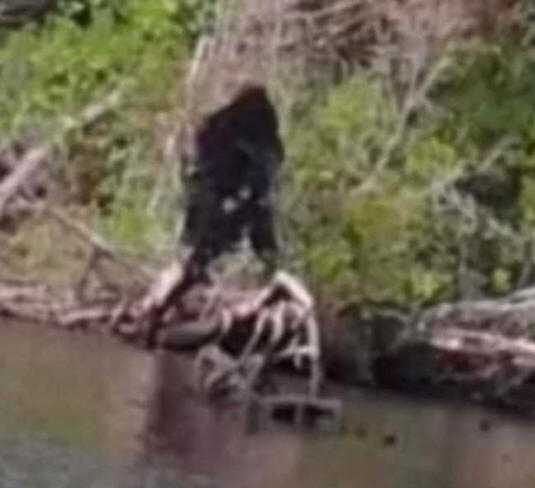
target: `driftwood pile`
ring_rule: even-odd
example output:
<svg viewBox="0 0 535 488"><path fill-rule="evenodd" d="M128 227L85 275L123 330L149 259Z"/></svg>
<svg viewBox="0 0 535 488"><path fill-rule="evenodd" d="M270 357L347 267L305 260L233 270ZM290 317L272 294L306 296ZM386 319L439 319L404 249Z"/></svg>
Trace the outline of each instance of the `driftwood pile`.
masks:
<svg viewBox="0 0 535 488"><path fill-rule="evenodd" d="M149 282L156 274L124 253L116 250L94 231L86 226L80 219L73 217L62 202L54 202L53 196L60 186L54 174L52 160L57 152L52 141L65 136L74 130L81 130L94 123L117 107L124 93L124 85L98 103L87 106L77 117L66 117L52 138L33 145L28 141L24 144L16 142L0 149L0 316L56 325L67 329L98 327L114 330L132 297L133 290L143 293L145 283ZM37 280L11 267L7 250L9 239L28 216L46 222L52 221L61 227L68 242L80 242L85 249L89 249L87 261L81 274L74 282L61 285L43 280ZM127 291L119 289L101 271L101 265L104 261L128 274L131 285ZM88 278L91 273L99 275L98 284L88 289Z"/></svg>
<svg viewBox="0 0 535 488"><path fill-rule="evenodd" d="M279 271L266 286L251 290L237 290L215 281L203 282L189 279L182 266L176 262L155 276L146 290L120 300L112 292L102 289L89 302L72 290L60 291L49 286L28 283L12 278L0 278L0 316L35 321L69 329L79 328L103 331L146 346L185 351L196 351L194 383L199 393L211 400L231 400L243 406L246 420L253 417L266 426L280 410L293 412L293 422L300 425L327 418L334 427L340 424L341 404L338 400L319 397L322 379L321 346L314 301L300 281L288 273ZM302 394L281 391L274 380L273 369L282 362L307 375L307 390Z"/></svg>
<svg viewBox="0 0 535 488"><path fill-rule="evenodd" d="M69 329L105 328L113 331L126 311L126 305L132 300L124 290L117 289L101 272L101 262L105 261L129 274L132 290L142 290L142 283L151 279L151 272L116 250L90 229L62 209L47 203L47 198L34 188L41 188L35 184L35 178L40 172L50 153L47 148L32 149L19 163L14 171L0 181L0 316L53 325ZM80 242L90 251L82 273L74 282L61 285L25 276L10 266L8 252L3 248L13 227L21 223L29 215L44 221L52 220L64 230L66 239ZM91 273L99 275L98 284L88 288L88 278Z"/></svg>
<svg viewBox="0 0 535 488"><path fill-rule="evenodd" d="M238 388L246 393L254 389L264 371L283 361L291 361L296 368L307 368L309 376L308 395L318 396L321 380L321 352L318 326L315 315L314 302L310 294L296 278L285 272L278 272L267 286L246 298L237 301L224 303L221 299L217 312L217 336L209 345L201 350L198 356L199 372L199 386L209 394L222 385L238 381ZM222 367L213 368L213 363L219 361ZM208 371L203 370L208 365Z"/></svg>
<svg viewBox="0 0 535 488"><path fill-rule="evenodd" d="M403 338L389 351L379 354L374 366L376 378L379 383L403 389L413 389L451 393L455 392L481 402L510 407L532 414L535 404L535 289L529 288L500 299L471 301L440 305L423 313L417 323L406 330Z"/></svg>
<svg viewBox="0 0 535 488"><path fill-rule="evenodd" d="M14 164L0 154L0 230L9 233L9 221L19 219L28 212L54 220L91 250L85 271L76 283L59 286L28 279L11 271L6 264L0 231L0 316L48 324L68 329L88 329L101 331L146 344L182 349L202 349L199 359L200 389L209 394L230 388L243 392L261 384L266 375L260 373L279 361L288 358L310 373L308 397L313 398L317 392L320 378L320 353L317 327L310 295L296 279L282 272L265 287L255 290L232 290L225 284L191 282L184 278L181 267L176 263L160 273L147 269L137 261L116 250L65 210L47 204L44 168L52 153L51 149L43 146L28 151ZM415 384L434 387L451 386L488 401L533 408L535 395L535 289L525 289L505 298L442 305L425 312L415 326L405 325L401 339L387 350L371 350L369 356L377 383L406 387ZM86 276L97 273L103 261L125 271L131 286L119 290L103 277L90 287Z"/></svg>
<svg viewBox="0 0 535 488"><path fill-rule="evenodd" d="M429 344L442 351L445 357L464 357L466 363L475 365L471 371L466 365L450 363L451 372L446 375L448 379L481 385L484 394L497 400L506 402L520 393L530 392L535 394L535 313L535 289L525 289L503 299L443 305L431 311L424 319L429 321L431 326L427 332Z"/></svg>
<svg viewBox="0 0 535 488"><path fill-rule="evenodd" d="M336 400L328 401L318 398L322 377L321 348L313 298L300 281L286 272L279 271L266 286L250 290L236 290L209 277L201 279L188 273L188 266L175 262L160 273L148 270L114 249L93 231L61 209L48 203L46 196L47 178L44 168L52 152L46 146L29 151L14 164L6 165L0 181L0 224L13 219L17 208L23 203L29 214L55 220L73 237L83 242L90 250L84 270L77 282L61 286L31 281L8 272L9 266L0 267L0 316L48 324L67 329L80 329L106 332L149 347L197 350L196 369L198 391L210 398L225 396L238 397L250 412L255 411L264 418L282 407L296 412L295 421L301 423L307 411L314 416L329 414L339 423L341 405ZM278 391L270 373L279 363L289 363L308 374L308 389L303 395L288 395ZM103 261L123 269L132 285L118 290L99 272ZM90 283L89 275L98 275L97 280Z"/></svg>
<svg viewBox="0 0 535 488"><path fill-rule="evenodd" d="M267 285L255 290L234 290L222 284L202 285L201 290L193 291L199 284L189 282L180 265L175 264L163 272L140 303L138 312L146 321L144 328L146 338L162 347L181 350L196 350L194 385L198 392L212 400L236 401L241 404L248 423L253 421L260 426L268 424L281 411L290 412L291 421L300 426L315 423L318 419L327 420L332 427L338 428L341 418L341 401L320 397L322 378L322 353L314 300L308 291L298 279L284 271L278 271ZM272 374L275 367L282 363L290 364L295 370L304 372L308 378L307 389L304 393L282 392L276 383Z"/></svg>

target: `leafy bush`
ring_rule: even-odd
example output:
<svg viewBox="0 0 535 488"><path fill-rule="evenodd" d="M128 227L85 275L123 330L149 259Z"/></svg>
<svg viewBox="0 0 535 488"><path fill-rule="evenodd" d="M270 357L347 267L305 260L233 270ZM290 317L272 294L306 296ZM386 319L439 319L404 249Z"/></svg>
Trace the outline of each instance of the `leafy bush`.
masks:
<svg viewBox="0 0 535 488"><path fill-rule="evenodd" d="M437 293L447 279L440 270L424 269L418 259L419 248L426 243L421 241L426 222L426 208L414 185L413 176L417 168L419 177L425 180L427 162L420 168L415 158L419 152L433 151L437 155L444 149L440 147L420 147L407 162L405 173L399 166L398 156L392 157L396 169L385 173L370 192L361 192L396 127L398 116L393 99L382 90L380 81L358 77L330 92L324 104L314 109L301 120L297 121L297 129L290 136L290 171L287 192L296 195L292 202L288 202L286 212L295 222L298 255L303 256L301 265L309 274L316 288L324 289L330 300L358 298L404 302L419 298L424 300ZM452 159L447 147L443 159Z"/></svg>
<svg viewBox="0 0 535 488"><path fill-rule="evenodd" d="M110 94L120 94L120 103L109 110L91 126L69 132L67 137L59 141L57 168L66 184L66 191L80 204L93 206L96 226L112 239L149 249L161 244L154 240L154 226L169 229L173 200L169 197L158 200L159 208L150 205L157 179L172 185L172 178L161 176L162 171L177 171L161 165L161 141L180 107L179 81L181 64L188 52L190 18L179 15L179 3L162 0L132 0L117 2L86 0L59 4L59 13L47 17L43 25L28 25L5 38L0 53L0 134L2 145L12 144L14 140L23 145L37 143L52 136L70 119L76 119L88 107L102 104ZM91 14L89 23L80 24L80 15L89 9Z"/></svg>
<svg viewBox="0 0 535 488"><path fill-rule="evenodd" d="M331 88L308 109L299 111L292 121L293 129L288 135L291 154L285 181L285 193L293 195L285 203L285 215L296 255L289 257L293 265L302 269L329 303L348 300L389 301L403 305L420 306L442 300L504 293L533 281L532 228L534 214L534 127L532 86L535 81L535 66L532 49L519 49L507 41L452 55L450 67L432 88L428 96L432 110L418 108L391 154L385 153L402 121L402 110L384 82L367 75L357 74L338 87ZM386 154L387 162L377 174L377 166Z"/></svg>
<svg viewBox="0 0 535 488"><path fill-rule="evenodd" d="M442 300L502 293L535 280L533 229L535 221L535 144L533 111L535 74L533 43L515 40L483 44L449 55L449 68L426 93L426 102L407 114L386 80L361 72L323 90L303 94L294 104L287 136L288 160L281 193L283 199L286 263L304 273L321 297L334 304L350 300L390 301L418 306ZM56 168L72 201L91 210L95 227L114 243L151 252L169 250L173 247L176 183L175 169L162 158L162 143L180 108L181 65L219 3L209 0L81 0L58 3L58 10L42 23L12 31L0 41L0 134L2 145L16 142L27 146L55 134L65 121L116 92L121 94L120 103L90 126L70 131L59 143Z"/></svg>

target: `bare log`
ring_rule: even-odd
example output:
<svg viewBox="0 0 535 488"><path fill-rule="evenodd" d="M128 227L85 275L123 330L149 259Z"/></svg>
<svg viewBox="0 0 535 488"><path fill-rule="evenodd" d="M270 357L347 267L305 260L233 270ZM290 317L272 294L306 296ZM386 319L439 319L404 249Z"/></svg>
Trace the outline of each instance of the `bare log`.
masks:
<svg viewBox="0 0 535 488"><path fill-rule="evenodd" d="M219 314L219 334L204 348L199 352L198 369L211 368L206 375L206 382L200 386L201 391L210 396L215 388L242 390L241 394L247 397L257 392L256 387L262 384L262 377L281 362L289 360L300 370L303 366L303 359L307 359L310 366L307 372L309 377L308 394L313 397L318 396L322 377L321 356L321 346L319 340L318 326L315 319L314 302L308 291L297 279L285 272L279 272L268 285L242 302L223 304ZM243 337L241 345L233 344L228 348L229 337Z"/></svg>
<svg viewBox="0 0 535 488"><path fill-rule="evenodd" d="M535 343L525 339L511 339L495 334L487 332L467 330L451 327L435 331L428 339L429 344L443 351L461 352L467 355L476 356L476 355L497 358L508 358L509 363L524 367L531 367L535 373Z"/></svg>
<svg viewBox="0 0 535 488"><path fill-rule="evenodd" d="M29 151L25 157L19 162L15 170L4 179L0 184L0 220L5 213L7 205L13 197L18 194L23 186L28 184L41 168L49 156L50 148L46 147L40 147Z"/></svg>
<svg viewBox="0 0 535 488"><path fill-rule="evenodd" d="M88 328L92 325L97 324L103 325L109 323L114 317L114 309L108 306L96 306L92 307L61 311L56 318L56 325L67 329L84 328Z"/></svg>
<svg viewBox="0 0 535 488"><path fill-rule="evenodd" d="M535 407L535 345L532 328L535 321L535 296L533 288L526 288L503 298L442 304L423 313L414 331L390 351L379 353L375 364L376 380L381 384L405 388L411 386L452 390L488 402L521 408L532 414Z"/></svg>
<svg viewBox="0 0 535 488"><path fill-rule="evenodd" d="M85 128L96 122L111 110L119 105L126 89L131 83L126 83L109 94L101 101L97 103L89 105L82 111L78 117L71 117L67 116L62 118L57 134L37 147L30 149L20 161L9 165L11 170L7 176L0 182L0 220L5 215L7 204L16 196L22 193L23 188L27 186L35 177L50 156L54 145L53 143L54 137L61 137L73 130Z"/></svg>
<svg viewBox="0 0 535 488"><path fill-rule="evenodd" d="M182 268L178 262L173 262L172 264L161 272L152 283L147 293L141 301L141 314L147 314L154 310L161 310L169 302L170 298L182 281L184 277Z"/></svg>

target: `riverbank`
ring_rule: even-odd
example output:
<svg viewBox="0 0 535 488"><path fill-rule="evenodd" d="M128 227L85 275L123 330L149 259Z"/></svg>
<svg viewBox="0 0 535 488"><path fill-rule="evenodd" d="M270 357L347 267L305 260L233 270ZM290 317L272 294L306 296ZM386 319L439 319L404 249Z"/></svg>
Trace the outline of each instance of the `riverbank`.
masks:
<svg viewBox="0 0 535 488"><path fill-rule="evenodd" d="M278 112L287 151L278 198L282 243L281 266L302 278L320 303L328 375L346 382L409 389L455 389L492 403L519 392L513 403L531 403L531 304L506 302L535 281L532 228L535 216L532 121L534 67L529 2L495 3L501 9L498 23L477 7L456 11L454 2L444 2L446 10L434 11L426 2L410 1L411 8L370 9L367 2L313 3L310 11L283 1L281 11L261 0L242 10L220 1L216 12L201 0L184 8L156 0L130 0L121 4L79 1L80 12L59 9L39 22L14 26L2 35L0 94L0 307L5 314L71 329L94 329L114 333L131 299L143 294L159 271L173 259L182 214L175 203L183 193L177 169L183 133L205 108L200 98L218 107L239 80L250 76L267 86ZM421 324L419 315L443 303L464 304L491 303L490 311L473 320L451 316L444 325ZM125 319L121 335L135 334ZM385 311L376 303L395 304Z"/></svg>
<svg viewBox="0 0 535 488"><path fill-rule="evenodd" d="M496 302L481 302L452 304L429 310L413 321L399 311L385 310L363 316L356 313L346 315L345 321L331 322L319 321L321 341L322 365L328 379L345 385L398 391L403 393L439 397L445 399L460 399L529 416L533 415L535 394L533 389L534 347L527 332L521 333L522 317L530 318L530 300L525 303L517 300L507 315L491 315L492 319L505 326L490 332L486 325L490 316L479 317L485 327L478 328L477 314L470 322L463 321L459 314L461 309L482 309L497 306ZM147 323L141 314L136 321L130 311L139 308L130 300L119 302L113 301L86 309L56 310L56 315L43 315L43 310L38 310L43 320L38 327L62 329L64 333L81 331L103 337L119 337L121 341L142 349L146 348ZM176 304L168 303L165 322L157 326L151 345L155 354L162 349L178 355L195 350L218 335L217 321L210 325L195 319L204 302L202 288L178 300ZM159 286L153 287L136 299L138 303L147 303L147 295L152 301ZM241 290L250 299L254 294L254 289ZM229 342L230 337L223 342L230 348L241 346ZM232 296L238 298L238 289L234 289ZM27 293L35 293L35 288L31 288ZM513 319L517 321L515 327L511 326ZM443 311L449 307L449 315ZM234 339L242 340L238 334Z"/></svg>
<svg viewBox="0 0 535 488"><path fill-rule="evenodd" d="M440 305L412 318L400 311L384 309L362 314L355 310L336 321L327 322L320 314L319 327L322 364L328 379L347 385L356 385L374 389L389 389L414 394L462 399L531 416L534 411L535 391L533 387L535 347L528 332L533 305L531 295L525 291L499 301L464 302ZM176 266L167 269L140 293L119 300L114 294L101 295L99 301L83 307L75 300L62 304L53 293L47 295L43 286L18 285L10 289L11 297L5 290L0 308L4 316L26 320L30 308L36 315L41 327L51 327L71 332L82 331L95 335L116 337L131 345L167 350L179 355L197 349L219 335L217 314L209 321L199 319L207 298L219 291L202 286L193 288L184 295L169 301L180 282L179 275L168 275ZM252 301L254 296L265 294L268 289L240 288L227 282L223 288L226 299ZM231 335L223 340L227 348L241 350L242 335ZM501 314L496 314L496 307L501 307ZM494 325L490 330L488 324L492 319ZM38 289L43 294L36 297Z"/></svg>

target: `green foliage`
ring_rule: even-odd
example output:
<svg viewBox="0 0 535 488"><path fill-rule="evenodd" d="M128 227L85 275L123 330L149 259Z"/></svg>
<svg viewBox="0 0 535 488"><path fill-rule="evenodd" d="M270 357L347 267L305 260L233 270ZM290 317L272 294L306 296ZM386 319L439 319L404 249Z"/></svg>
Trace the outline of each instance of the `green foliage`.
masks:
<svg viewBox="0 0 535 488"><path fill-rule="evenodd" d="M334 89L294 117L288 139L291 153L285 191L293 196L285 202L285 214L293 233L288 239L295 245L293 265L302 268L328 302L350 300L392 301L402 305L423 305L442 300L508 292L518 284L525 284L535 279L531 255L525 255L531 244L535 216L534 127L535 119L533 115L535 74L534 51L530 48L521 49L507 41L454 55L452 67L429 92L435 110L428 112L419 108L391 155L385 152L402 120L398 105L380 81L360 73ZM386 165L376 174L377 166L386 154Z"/></svg>
<svg viewBox="0 0 535 488"><path fill-rule="evenodd" d="M188 53L190 18L179 16L178 2L159 0L132 0L116 2L96 0L81 0L59 4L57 14L49 15L42 26L30 25L12 33L4 40L0 54L0 143L7 144L17 141L24 146L50 137L69 119L77 119L88 107L101 105L112 93L120 94L120 103L109 110L91 126L69 132L67 137L61 140L56 166L69 192L80 205L92 205L95 225L111 239L123 242L128 238L133 247L151 248L158 243L153 239L155 227L168 229L171 213L175 211L170 198L159 199L160 208L147 211L157 179L163 170L160 164L163 133L180 106L180 64ZM90 12L90 19L81 26L80 19L84 12ZM171 178L163 178L167 185L173 184ZM145 220L151 225L141 225Z"/></svg>
<svg viewBox="0 0 535 488"><path fill-rule="evenodd" d="M426 94L426 104L418 107L406 121L399 99L388 90L389 82L361 72L323 90L305 93L295 103L287 136L288 161L282 191L288 265L303 271L321 297L332 303L349 300L393 301L405 305L423 306L435 301L487 294L501 294L535 279L532 248L535 219L535 90L535 50L524 25L525 43L514 39L480 45L452 55L451 67ZM0 142L27 145L56 133L58 127L116 92L121 94L120 103L89 127L72 130L59 143L56 168L75 203L91 210L93 225L116 244L149 252L167 251L173 247L176 190L175 170L162 163L161 144L180 107L181 62L189 56L194 41L207 30L220 3L213 0L76 0L59 2L53 16L3 36L0 57Z"/></svg>
<svg viewBox="0 0 535 488"><path fill-rule="evenodd" d="M290 135L290 166L292 170L286 192L295 195L294 203L289 202L286 211L295 221L298 255L303 257L302 266L307 270L316 287L324 287L333 298L357 296L385 300L393 298L404 301L415 291L410 289L414 272L411 268L413 248L410 242L413 234L421 225L423 209L413 195L401 185L402 172L388 174L383 186L366 195L360 194L360 188L374 168L395 128L396 120L395 103L382 91L379 82L364 78L351 80L329 94L325 102L296 123L296 132Z"/></svg>
<svg viewBox="0 0 535 488"><path fill-rule="evenodd" d="M51 17L43 28L31 27L11 34L0 52L0 126L2 134L13 133L30 123L49 119L56 114L72 114L92 101L97 101L112 89L126 79L132 79L141 93L152 86L155 93L164 84L176 79L176 63L184 53L182 27L168 13L160 0L146 2L131 0L122 8L128 27L119 21L108 8L98 10L90 27L85 29L63 17Z"/></svg>
<svg viewBox="0 0 535 488"><path fill-rule="evenodd" d="M184 25L187 34L191 41L197 40L202 33L210 29L214 21L218 4L223 4L226 0L167 0L166 2L169 8L173 10L178 17L184 19L189 19Z"/></svg>
<svg viewBox="0 0 535 488"><path fill-rule="evenodd" d="M532 108L535 103L535 94L532 88L535 81L535 61L529 52L516 46L505 43L490 46L486 45L464 55L457 64L455 76L446 85L442 98L444 104L448 106L450 114L449 122L453 125L461 124L467 131L465 137L483 146L491 144L497 139L508 135L523 139L527 145L534 142L535 117Z"/></svg>

